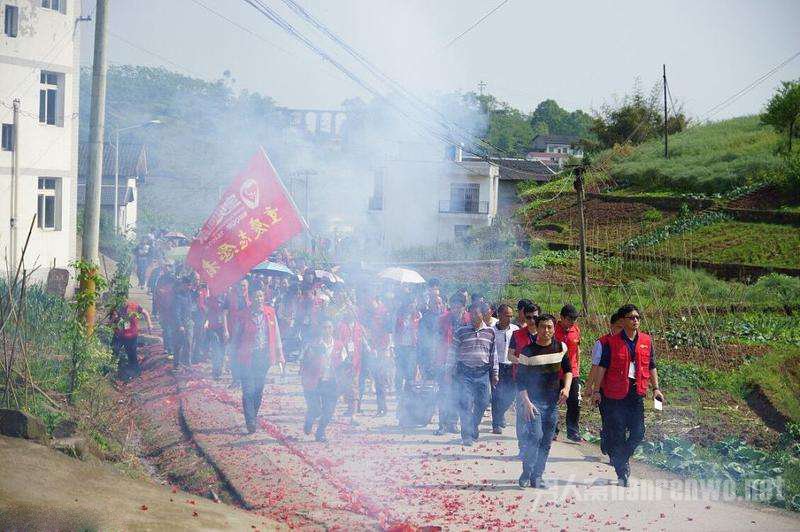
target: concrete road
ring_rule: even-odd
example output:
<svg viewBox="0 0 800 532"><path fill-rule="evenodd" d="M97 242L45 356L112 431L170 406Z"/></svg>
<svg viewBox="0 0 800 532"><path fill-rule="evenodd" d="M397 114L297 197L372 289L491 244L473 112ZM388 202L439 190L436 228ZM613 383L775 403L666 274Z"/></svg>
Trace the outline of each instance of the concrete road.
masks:
<svg viewBox="0 0 800 532"><path fill-rule="evenodd" d="M521 469L512 422L503 435L491 435L488 411L481 429L480 438L474 447L463 447L455 436L435 436L432 426L410 430L399 429L392 409L387 417L376 418L374 401L367 402L364 414L356 417L357 426L342 418L343 405L339 405L335 422L329 427L329 443L318 443L301 432L305 406L295 367L289 367L286 377L271 373L264 397L259 432L249 436L245 432L238 391L208 379L208 368L201 365L180 375L184 414L197 442L251 509L292 525L307 528L339 527L352 530L373 528L439 526L447 530L499 529L584 530L800 530L800 516L739 500L720 490L705 492L697 482L687 481L642 464L634 464L630 488L618 488L613 470L594 445L554 442L546 474L553 486L546 490L517 487L517 478Z"/></svg>

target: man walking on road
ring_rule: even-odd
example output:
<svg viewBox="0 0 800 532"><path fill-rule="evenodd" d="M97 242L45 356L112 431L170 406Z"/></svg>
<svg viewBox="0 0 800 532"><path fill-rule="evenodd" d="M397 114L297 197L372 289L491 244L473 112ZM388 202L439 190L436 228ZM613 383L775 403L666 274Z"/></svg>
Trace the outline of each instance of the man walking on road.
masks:
<svg viewBox="0 0 800 532"><path fill-rule="evenodd" d="M507 410L513 402L516 395L516 386L513 380L511 361L508 357L508 350L513 333L520 328L511 322L514 313L510 305L502 304L497 309L498 321L493 327L495 334L496 359L499 363L499 379L497 384L492 390L492 397L491 401L493 434L501 434L506 425L505 416Z"/></svg>
<svg viewBox="0 0 800 532"><path fill-rule="evenodd" d="M495 354L495 331L484 323L484 317L489 311L487 303L473 303L469 308L471 324L462 326L455 331L448 367L454 369L453 377L458 395L462 442L466 446L471 446L479 436L478 427L485 411L490 402L490 389L498 383L498 360Z"/></svg>
<svg viewBox="0 0 800 532"><path fill-rule="evenodd" d="M580 401L580 383L579 379L580 369L579 353L580 349L581 335L580 329L577 324L579 313L573 305L569 304L563 306L560 312L560 318L555 328L555 339L565 344L572 371L572 384L566 404L567 408L566 415L567 438L574 442L582 442L579 427ZM563 377L561 386L564 387ZM556 427L556 435L558 432L558 427Z"/></svg>
<svg viewBox="0 0 800 532"><path fill-rule="evenodd" d="M652 385L654 398L663 402L664 397L660 389L652 340L650 336L640 331L641 314L636 306L628 304L620 308L617 313L623 320L623 329L619 334L611 336L604 345L597 376L601 383L602 401L607 427L605 431L606 441L605 445L618 477L620 486L628 487L630 472L629 461L639 443L643 440L645 432L644 419L644 398L647 392L648 386Z"/></svg>
<svg viewBox="0 0 800 532"><path fill-rule="evenodd" d="M622 329L622 320L616 312L610 318L610 329L609 333L602 336L596 341L591 353L592 363L590 373L587 379L585 394L585 399L598 407L601 420L600 441L600 449L603 454L608 454L606 446L606 435L607 424L604 405L601 400L600 381L598 377L599 366L604 346L608 343L609 338L620 333Z"/></svg>
<svg viewBox="0 0 800 532"><path fill-rule="evenodd" d="M265 297L263 291L256 291L248 312L239 315L239 321L235 324L237 343L237 355L242 386L242 399L243 411L248 432L255 433L258 412L262 401L263 391L267 373L271 365L285 362L283 354L281 341L274 310L265 303Z"/></svg>
<svg viewBox="0 0 800 532"><path fill-rule="evenodd" d="M337 371L348 355L344 345L334 337L334 328L332 322L324 319L317 337L312 339L305 347L301 365L300 374L307 407L307 412L304 425L305 434L311 434L314 422L318 420L317 430L315 436L316 441L323 442L327 441L325 431L333 416L339 393L337 386Z"/></svg>
<svg viewBox="0 0 800 532"><path fill-rule="evenodd" d="M565 345L554 338L556 318L549 314L543 314L536 318L535 334L531 333L532 325L515 332L512 338L511 346L515 354L515 378L518 390L518 414L523 420L518 426L518 432L523 470L518 482L521 488L530 485L544 490L548 487L543 476L558 419L558 405L566 402L572 382L571 366ZM564 373L563 386L559 389L559 369Z"/></svg>
<svg viewBox="0 0 800 532"><path fill-rule="evenodd" d="M114 336L112 346L112 350L117 357L120 370L124 367L121 351L125 351L129 369L135 374L140 373L137 350L141 316L145 317L148 327L148 333L152 333L152 323L150 315L143 307L134 301L129 300L119 309L113 311L111 317L114 328Z"/></svg>

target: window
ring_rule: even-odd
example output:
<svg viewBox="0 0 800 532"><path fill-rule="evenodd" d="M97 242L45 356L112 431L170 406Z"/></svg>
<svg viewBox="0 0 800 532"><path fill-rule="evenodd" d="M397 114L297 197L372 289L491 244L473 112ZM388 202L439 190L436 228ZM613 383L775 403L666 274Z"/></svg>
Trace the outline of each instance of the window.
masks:
<svg viewBox="0 0 800 532"><path fill-rule="evenodd" d="M62 0L42 0L41 5L43 8L50 9L54 11L61 12L62 4Z"/></svg>
<svg viewBox="0 0 800 532"><path fill-rule="evenodd" d="M456 240L462 240L466 239L469 233L471 226L469 225L454 225L454 236Z"/></svg>
<svg viewBox="0 0 800 532"><path fill-rule="evenodd" d="M38 178L37 203L37 224L38 228L46 230L58 230L60 223L60 179L54 178Z"/></svg>
<svg viewBox="0 0 800 532"><path fill-rule="evenodd" d="M60 88L63 84L63 75L58 73L43 70L40 74L40 95L39 122L51 125L61 125L62 122L60 114L61 108L61 93Z"/></svg>
<svg viewBox="0 0 800 532"><path fill-rule="evenodd" d="M19 11L17 6L7 5L5 6L4 27L4 32L6 36L14 38L18 36L18 13Z"/></svg>
<svg viewBox="0 0 800 532"><path fill-rule="evenodd" d="M1 149L4 151L13 151L14 144L13 135L13 124L5 124L5 122L2 126L2 140Z"/></svg>
<svg viewBox="0 0 800 532"><path fill-rule="evenodd" d="M479 209L479 201L480 185L476 183L452 183L450 189L450 212L478 213Z"/></svg>

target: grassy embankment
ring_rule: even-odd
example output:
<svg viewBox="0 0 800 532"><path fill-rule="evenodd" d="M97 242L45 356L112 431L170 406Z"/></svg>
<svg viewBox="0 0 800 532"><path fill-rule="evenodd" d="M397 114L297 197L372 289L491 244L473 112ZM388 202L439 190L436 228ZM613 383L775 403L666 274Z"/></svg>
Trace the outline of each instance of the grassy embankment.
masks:
<svg viewBox="0 0 800 532"><path fill-rule="evenodd" d="M738 222L703 213L690 202L705 199L711 206L792 211L797 203L784 193L752 191L761 185L773 189L780 184L780 159L773 154L777 136L752 116L693 128L670 139L670 160L663 160L661 142L649 142L633 150L619 148L598 158L606 161L603 171L588 176L587 189L631 198L630 202L591 199L586 204L587 240L592 247L627 253L636 250L640 259L589 255L589 303L593 317L584 320L583 370L588 372L588 355L593 339L604 331L603 318L624 302L636 303L644 312L644 328L655 335L662 385L668 391L668 407L661 415L648 411L648 442L643 457L661 466L693 476L743 479L747 476L783 477L788 500L771 502L800 510L800 381L800 329L791 313L800 310L800 280L772 275L751 286L719 280L703 272L674 268L663 256L767 266L800 267L800 229L786 225ZM547 251L544 242L577 244L577 210L568 178L546 184L521 188L520 195L529 202L519 212L532 238L542 241L513 274L510 285L504 289L504 299L532 298L548 310L557 311L564 302L579 303L577 251ZM682 208L663 209L640 202L644 198L688 203ZM597 430L599 419L590 408L585 411L591 433Z"/></svg>

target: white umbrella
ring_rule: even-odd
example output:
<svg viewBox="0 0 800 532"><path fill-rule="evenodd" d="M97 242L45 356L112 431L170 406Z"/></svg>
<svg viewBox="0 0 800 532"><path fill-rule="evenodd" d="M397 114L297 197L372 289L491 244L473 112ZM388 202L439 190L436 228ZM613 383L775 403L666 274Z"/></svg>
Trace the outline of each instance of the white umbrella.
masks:
<svg viewBox="0 0 800 532"><path fill-rule="evenodd" d="M378 274L378 278L388 279L402 283L417 284L426 283L425 279L417 272L409 269L395 267L391 267L385 269Z"/></svg>
<svg viewBox="0 0 800 532"><path fill-rule="evenodd" d="M331 272L324 270L314 270L314 275L316 278L333 284L338 283L344 283L343 279L337 275Z"/></svg>

